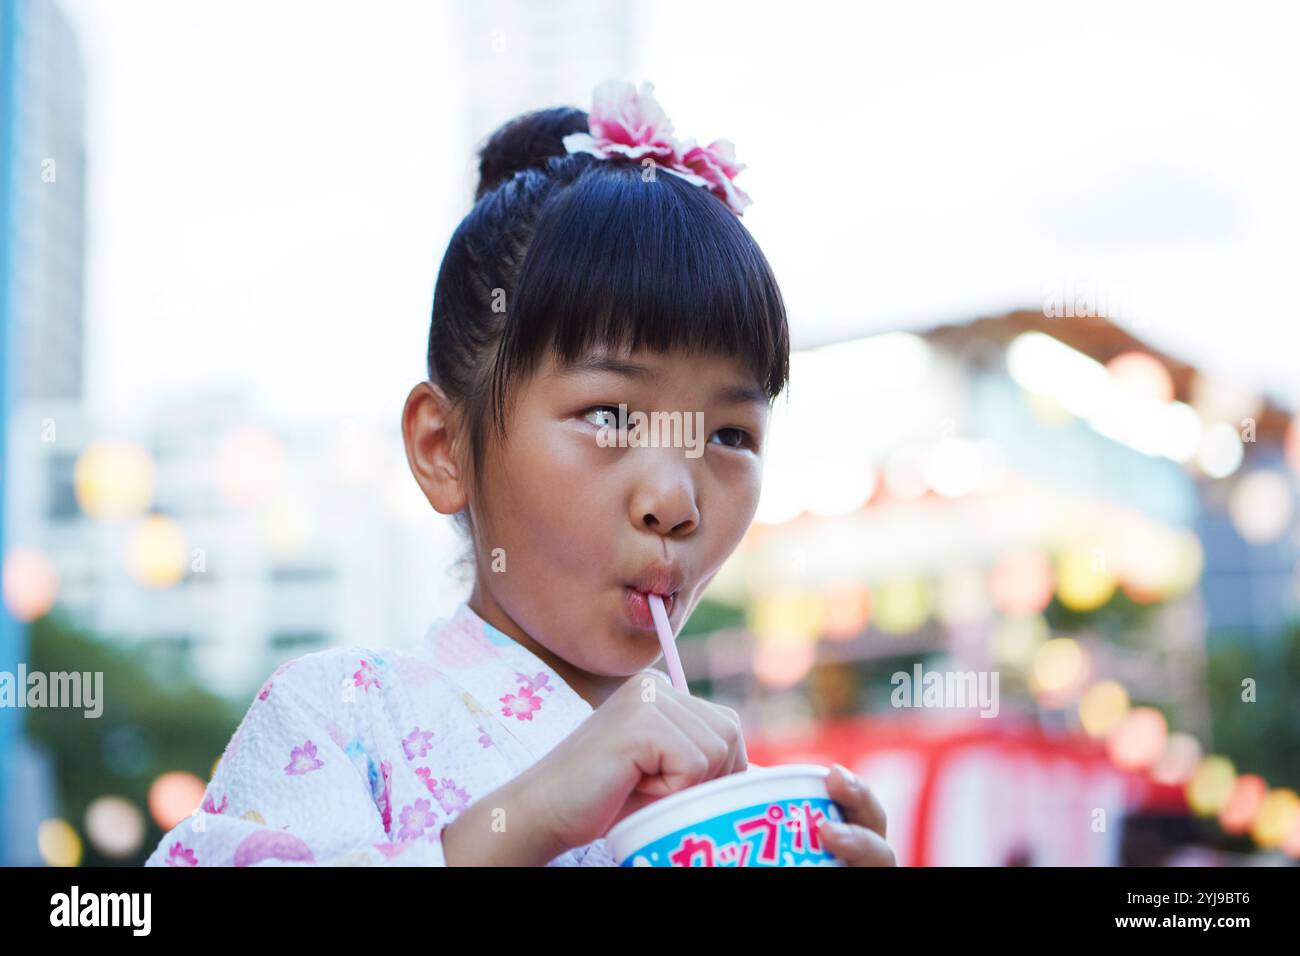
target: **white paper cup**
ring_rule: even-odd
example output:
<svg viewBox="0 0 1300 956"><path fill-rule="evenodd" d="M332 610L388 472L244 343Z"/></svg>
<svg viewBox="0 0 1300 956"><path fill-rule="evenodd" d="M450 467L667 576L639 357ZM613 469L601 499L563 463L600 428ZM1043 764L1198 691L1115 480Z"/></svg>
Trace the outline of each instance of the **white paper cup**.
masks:
<svg viewBox="0 0 1300 956"><path fill-rule="evenodd" d="M829 768L814 764L789 764L770 767L759 767L717 778L662 798L619 821L607 832L607 846L619 866L764 866L845 865L828 851L815 828L824 817L843 823L843 810L831 800L825 782Z"/></svg>

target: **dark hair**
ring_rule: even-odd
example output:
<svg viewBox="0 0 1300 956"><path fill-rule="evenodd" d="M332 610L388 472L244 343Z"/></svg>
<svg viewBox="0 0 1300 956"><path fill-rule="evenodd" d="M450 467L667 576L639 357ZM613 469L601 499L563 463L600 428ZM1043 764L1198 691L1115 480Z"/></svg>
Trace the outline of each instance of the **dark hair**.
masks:
<svg viewBox="0 0 1300 956"><path fill-rule="evenodd" d="M450 239L436 281L427 356L429 378L464 409L476 485L480 481L489 429L504 437L511 384L532 373L549 347L563 364L598 346L665 351L679 348L738 356L751 370L771 401L785 388L789 367L789 336L783 299L769 265L753 238L725 203L705 189L660 169L648 170L641 164L565 152L563 136L588 130L587 113L574 108L553 108L525 114L503 125L482 145L475 202Z"/></svg>

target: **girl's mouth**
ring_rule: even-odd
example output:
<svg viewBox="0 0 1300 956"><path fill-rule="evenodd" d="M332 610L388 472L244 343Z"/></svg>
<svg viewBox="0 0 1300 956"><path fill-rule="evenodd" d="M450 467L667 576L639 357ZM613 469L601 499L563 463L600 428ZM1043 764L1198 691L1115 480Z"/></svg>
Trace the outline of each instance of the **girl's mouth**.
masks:
<svg viewBox="0 0 1300 956"><path fill-rule="evenodd" d="M625 587L625 607L628 620L636 627L647 630L654 631L655 627L647 592ZM672 595L662 596L666 614L671 615L676 598Z"/></svg>

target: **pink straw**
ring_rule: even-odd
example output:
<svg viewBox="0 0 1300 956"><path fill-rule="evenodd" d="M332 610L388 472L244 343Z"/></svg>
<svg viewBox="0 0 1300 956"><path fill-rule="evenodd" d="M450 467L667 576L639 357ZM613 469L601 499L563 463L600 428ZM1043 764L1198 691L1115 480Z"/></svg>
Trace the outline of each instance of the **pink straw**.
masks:
<svg viewBox="0 0 1300 956"><path fill-rule="evenodd" d="M681 665L674 638L664 605L661 597L656 594L648 594L648 601L660 643L674 688L680 692L689 695L688 685Z"/></svg>

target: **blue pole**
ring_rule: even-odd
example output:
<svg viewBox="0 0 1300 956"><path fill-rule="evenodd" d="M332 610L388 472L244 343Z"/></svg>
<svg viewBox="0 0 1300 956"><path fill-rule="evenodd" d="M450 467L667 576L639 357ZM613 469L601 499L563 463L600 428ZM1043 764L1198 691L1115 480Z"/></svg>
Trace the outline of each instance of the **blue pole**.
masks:
<svg viewBox="0 0 1300 956"><path fill-rule="evenodd" d="M18 0L0 0L0 454L6 485L8 481L7 443L13 384L11 369L13 318L10 307L10 294L14 261L13 238L13 208L17 70L15 61L19 50ZM0 866L13 860L13 851L8 845L8 820L14 817L9 804L11 777L15 772L17 738L21 728L22 710L0 706ZM17 664L25 655L26 634L22 625L11 616L5 603L0 600L0 670L17 676ZM0 494L0 548L7 554L6 494ZM14 688L19 694L26 691L22 688Z"/></svg>

